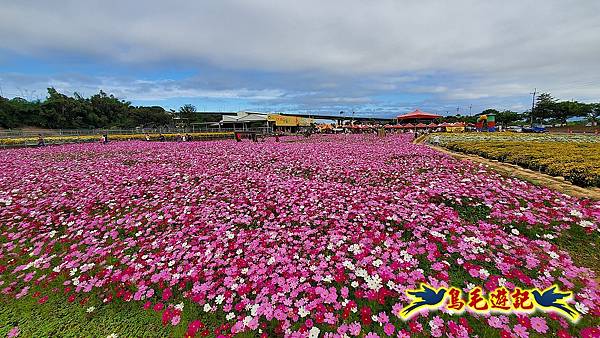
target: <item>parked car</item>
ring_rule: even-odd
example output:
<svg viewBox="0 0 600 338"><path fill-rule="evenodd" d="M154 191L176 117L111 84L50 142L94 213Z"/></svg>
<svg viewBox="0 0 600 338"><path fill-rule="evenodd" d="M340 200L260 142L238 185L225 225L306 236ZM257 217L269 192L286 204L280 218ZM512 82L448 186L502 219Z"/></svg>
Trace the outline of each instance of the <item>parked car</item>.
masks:
<svg viewBox="0 0 600 338"><path fill-rule="evenodd" d="M532 126L534 127L524 127L522 128L522 132L529 133L542 133L547 132L546 128L544 126L536 125Z"/></svg>
<svg viewBox="0 0 600 338"><path fill-rule="evenodd" d="M520 126L508 126L507 128L506 126L506 131L517 132L523 132L523 128Z"/></svg>

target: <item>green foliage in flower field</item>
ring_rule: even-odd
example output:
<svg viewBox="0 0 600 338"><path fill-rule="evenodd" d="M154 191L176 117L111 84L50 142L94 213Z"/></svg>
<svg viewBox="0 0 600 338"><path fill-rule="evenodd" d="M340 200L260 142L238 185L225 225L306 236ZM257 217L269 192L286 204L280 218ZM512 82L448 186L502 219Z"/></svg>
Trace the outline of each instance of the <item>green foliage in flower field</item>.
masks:
<svg viewBox="0 0 600 338"><path fill-rule="evenodd" d="M498 160L504 162L516 164L526 168L539 171L554 176L561 176L573 183L582 186L591 186L600 187L600 137L592 136L548 135L496 134L467 134L463 135L444 135L440 140L442 145L451 150L478 155L486 158Z"/></svg>
<svg viewBox="0 0 600 338"><path fill-rule="evenodd" d="M20 299L4 298L0 299L0 336L5 337L11 328L18 327L20 331L19 337L105 337L116 332L119 338L128 337L184 337L188 322L200 318L208 327L213 327L224 320L224 314L204 313L199 306L183 301L187 309L182 314L182 325L174 326L161 324L161 313L150 310L144 310L138 302L128 302L118 301L105 304L92 300L84 305L67 302L65 296L59 294L50 296L45 304L39 304L37 299L29 295ZM244 333L241 337L254 337L249 333ZM94 310L89 313L88 309L93 306Z"/></svg>
<svg viewBox="0 0 600 338"><path fill-rule="evenodd" d="M105 337L113 333L127 332L131 336L139 336L168 337L173 327L162 327L159 314L144 310L134 303L117 302L98 306L92 313L87 313L86 309L93 304L84 306L68 303L65 298L58 295L52 295L45 304L39 304L36 298L28 296L18 300L12 299L3 299L0 303L0 335L4 336L13 327L18 326L23 337Z"/></svg>
<svg viewBox="0 0 600 338"><path fill-rule="evenodd" d="M553 239L552 241L561 248L569 252L575 263L588 267L600 274L600 255L597 254L600 250L600 234L597 232L588 233L581 226L573 225L566 230L559 236Z"/></svg>

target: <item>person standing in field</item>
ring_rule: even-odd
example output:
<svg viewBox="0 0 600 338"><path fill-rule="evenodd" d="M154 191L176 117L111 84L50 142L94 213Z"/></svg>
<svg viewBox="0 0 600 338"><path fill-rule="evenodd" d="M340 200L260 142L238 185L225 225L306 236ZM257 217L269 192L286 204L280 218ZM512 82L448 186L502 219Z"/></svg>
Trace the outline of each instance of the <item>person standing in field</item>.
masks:
<svg viewBox="0 0 600 338"><path fill-rule="evenodd" d="M39 147L43 147L45 146L45 142L42 136L42 134L38 134L38 141L37 146Z"/></svg>

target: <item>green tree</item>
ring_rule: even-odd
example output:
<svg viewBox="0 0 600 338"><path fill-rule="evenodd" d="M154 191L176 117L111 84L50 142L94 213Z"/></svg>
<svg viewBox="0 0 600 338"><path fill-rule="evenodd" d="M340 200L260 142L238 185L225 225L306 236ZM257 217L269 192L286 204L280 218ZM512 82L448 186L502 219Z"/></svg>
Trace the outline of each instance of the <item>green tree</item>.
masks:
<svg viewBox="0 0 600 338"><path fill-rule="evenodd" d="M52 88L48 88L48 96L41 106L41 115L44 120L44 124L43 127L59 129L57 128L72 128L72 118L68 111L69 99L66 95L59 93L56 89L51 87Z"/></svg>
<svg viewBox="0 0 600 338"><path fill-rule="evenodd" d="M194 122L195 118L196 112L197 111L195 106L191 104L185 104L185 105L179 108L179 116L189 122Z"/></svg>
<svg viewBox="0 0 600 338"><path fill-rule="evenodd" d="M591 121L595 124L597 124L600 119L600 103L593 103L588 105L588 115Z"/></svg>
<svg viewBox="0 0 600 338"><path fill-rule="evenodd" d="M499 110L493 109L487 109L483 111L482 112L481 114L489 115L492 114L496 115L501 112L497 111Z"/></svg>
<svg viewBox="0 0 600 338"><path fill-rule="evenodd" d="M536 102L535 109L534 107L533 114L534 118L543 120L554 117L556 113L557 106L556 101L549 93L542 93L537 97Z"/></svg>
<svg viewBox="0 0 600 338"><path fill-rule="evenodd" d="M30 101L20 98L9 99L0 97L0 128L16 128L26 126L32 126L46 128L108 128L112 127L123 128L164 126L171 123L171 116L161 107L133 107L130 102L119 99L102 91L87 99L78 93L74 93L72 97L59 93L55 88L48 88L48 96L42 101Z"/></svg>
<svg viewBox="0 0 600 338"><path fill-rule="evenodd" d="M504 126L507 126L515 123L516 122L523 120L524 116L520 113L508 110L504 110L506 111L498 112L496 115L496 120L497 124Z"/></svg>
<svg viewBox="0 0 600 338"><path fill-rule="evenodd" d="M554 112L552 117L558 120L562 124L566 124L568 119L574 117L583 117L587 116L590 109L588 105L586 104L575 101L562 101L556 103Z"/></svg>

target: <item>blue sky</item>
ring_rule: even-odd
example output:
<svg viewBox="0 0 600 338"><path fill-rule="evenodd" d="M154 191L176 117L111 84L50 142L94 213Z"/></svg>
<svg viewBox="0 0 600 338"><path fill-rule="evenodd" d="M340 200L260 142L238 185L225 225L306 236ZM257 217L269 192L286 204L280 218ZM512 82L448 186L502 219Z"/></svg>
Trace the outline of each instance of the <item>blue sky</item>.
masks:
<svg viewBox="0 0 600 338"><path fill-rule="evenodd" d="M101 89L139 105L160 105L167 109L175 109L188 102L202 111L258 110L335 113L342 110L364 115L391 116L417 108L443 114L478 112L486 108L525 110L531 105L530 91L549 92L558 98L600 102L600 19L600 2L583 0L576 5L559 0L486 2L461 0L449 2L384 0L366 2L361 0L301 1L233 0L211 1L77 1L57 0L52 2L0 0L0 89L5 97L23 96L29 99L43 98L49 85L67 94L75 92L88 96Z"/></svg>

